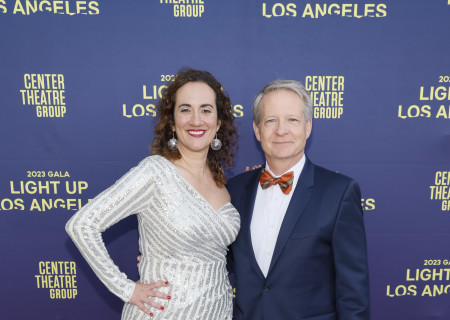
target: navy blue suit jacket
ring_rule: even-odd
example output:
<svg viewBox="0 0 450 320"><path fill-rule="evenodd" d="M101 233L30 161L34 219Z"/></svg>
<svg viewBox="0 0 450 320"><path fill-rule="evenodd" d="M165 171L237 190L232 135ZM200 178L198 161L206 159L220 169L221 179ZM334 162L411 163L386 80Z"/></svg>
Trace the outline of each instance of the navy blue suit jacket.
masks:
<svg viewBox="0 0 450 320"><path fill-rule="evenodd" d="M370 320L369 299L369 285L365 235L359 186L354 180L315 165L307 159L282 223L267 277L263 275L255 258L251 241L250 225L261 169L243 173L229 180L227 187L230 193L232 202L241 215L241 230L231 248L234 265L236 295L234 319L257 320L263 319L288 320L292 319L317 320Z"/></svg>

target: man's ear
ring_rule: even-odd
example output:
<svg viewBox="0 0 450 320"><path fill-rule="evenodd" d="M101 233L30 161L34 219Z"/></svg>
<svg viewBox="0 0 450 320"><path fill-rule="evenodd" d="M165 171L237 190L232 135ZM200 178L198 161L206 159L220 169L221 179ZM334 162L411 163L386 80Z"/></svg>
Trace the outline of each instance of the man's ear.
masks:
<svg viewBox="0 0 450 320"><path fill-rule="evenodd" d="M256 137L259 142L261 141L260 138L260 133L259 128L253 120L253 126L254 132Z"/></svg>
<svg viewBox="0 0 450 320"><path fill-rule="evenodd" d="M308 139L311 133L312 129L312 119L310 119L306 124L306 132L307 134L306 138Z"/></svg>

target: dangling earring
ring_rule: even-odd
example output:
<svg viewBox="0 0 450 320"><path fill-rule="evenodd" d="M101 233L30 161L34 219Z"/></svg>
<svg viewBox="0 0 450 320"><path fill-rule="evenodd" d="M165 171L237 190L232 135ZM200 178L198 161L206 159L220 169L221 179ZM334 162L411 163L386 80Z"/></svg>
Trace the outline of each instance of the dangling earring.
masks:
<svg viewBox="0 0 450 320"><path fill-rule="evenodd" d="M173 137L169 140L167 144L169 148L169 149L174 150L176 150L178 146L178 142L174 135L175 130L174 132L173 130Z"/></svg>
<svg viewBox="0 0 450 320"><path fill-rule="evenodd" d="M212 140L210 146L211 144L211 149L215 150L216 151L220 149L221 149L222 145L222 143L217 137L217 131L216 133L216 137Z"/></svg>

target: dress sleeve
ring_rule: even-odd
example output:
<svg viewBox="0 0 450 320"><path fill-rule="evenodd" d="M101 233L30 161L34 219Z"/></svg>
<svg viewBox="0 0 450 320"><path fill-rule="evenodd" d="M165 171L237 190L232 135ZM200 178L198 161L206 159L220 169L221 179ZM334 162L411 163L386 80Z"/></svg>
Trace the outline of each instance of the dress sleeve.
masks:
<svg viewBox="0 0 450 320"><path fill-rule="evenodd" d="M66 230L69 235L99 279L103 282L110 291L127 303L131 297L135 287L135 283L126 276L114 263L108 253L102 238L101 233L117 222L129 216L143 211L148 200L148 193L145 191L151 188L152 182L151 157L145 159L137 166L133 168L116 182L115 184L100 194L73 215L66 225Z"/></svg>

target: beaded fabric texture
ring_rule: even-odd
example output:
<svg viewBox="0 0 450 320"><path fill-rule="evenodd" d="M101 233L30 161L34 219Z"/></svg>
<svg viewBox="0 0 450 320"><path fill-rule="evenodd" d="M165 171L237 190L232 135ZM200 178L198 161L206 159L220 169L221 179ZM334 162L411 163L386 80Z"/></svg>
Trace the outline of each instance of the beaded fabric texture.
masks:
<svg viewBox="0 0 450 320"><path fill-rule="evenodd" d="M140 281L145 284L159 280L168 281L170 286L158 289L171 296L171 300L152 298L165 307L164 312L151 307L155 320L170 319L232 319L232 291L226 268L226 258L227 248L235 239L240 227L240 218L235 208L229 202L217 211L183 178L172 163L163 157L156 155L145 158L139 165L132 169L114 184L77 212L66 224L66 230L93 270L110 291L125 301L121 319L132 320L151 319L134 305L128 302L136 284L118 269L110 257L102 240L101 233L114 224L132 214L137 214L139 226L139 245L142 251L142 259L139 267Z"/></svg>

